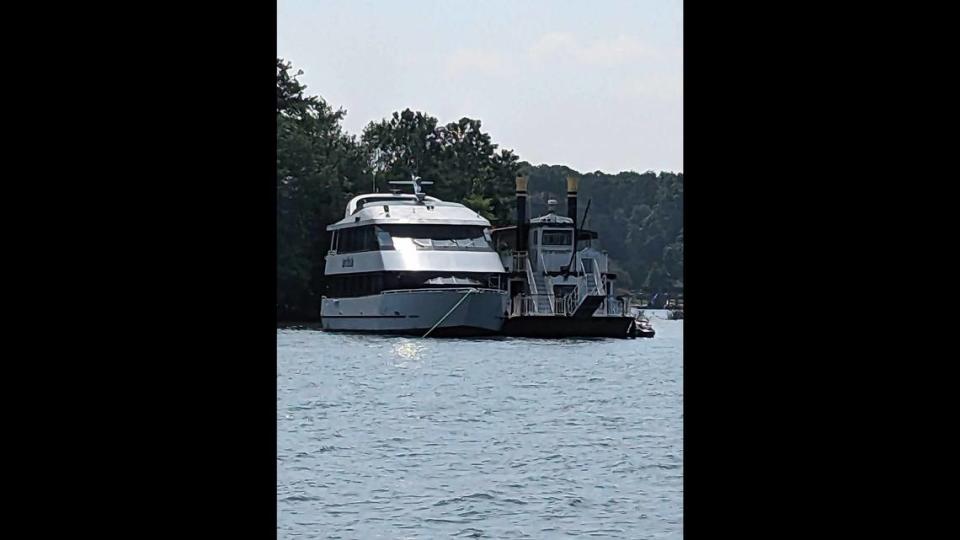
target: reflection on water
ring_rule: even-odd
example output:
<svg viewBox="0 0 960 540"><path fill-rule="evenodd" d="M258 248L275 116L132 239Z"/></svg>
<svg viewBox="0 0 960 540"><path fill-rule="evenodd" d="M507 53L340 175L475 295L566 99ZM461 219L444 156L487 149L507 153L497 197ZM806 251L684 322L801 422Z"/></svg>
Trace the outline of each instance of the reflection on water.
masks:
<svg viewBox="0 0 960 540"><path fill-rule="evenodd" d="M400 360L418 361L422 359L421 353L426 347L424 344L422 339L416 341L406 338L401 338L402 341L393 346L392 350L394 357Z"/></svg>

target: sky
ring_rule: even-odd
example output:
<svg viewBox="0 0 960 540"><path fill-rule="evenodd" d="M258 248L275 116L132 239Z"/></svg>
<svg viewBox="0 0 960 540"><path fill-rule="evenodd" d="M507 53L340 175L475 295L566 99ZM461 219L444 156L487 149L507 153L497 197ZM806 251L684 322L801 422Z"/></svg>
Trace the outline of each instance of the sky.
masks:
<svg viewBox="0 0 960 540"><path fill-rule="evenodd" d="M566 165L581 172L660 171L683 172L683 1L656 0L278 0L277 55L305 72L297 79L307 86L306 94L319 96L347 113L343 125L346 131L359 136L365 126L406 108L428 113L444 124L466 117L479 119L493 142L533 164Z"/></svg>

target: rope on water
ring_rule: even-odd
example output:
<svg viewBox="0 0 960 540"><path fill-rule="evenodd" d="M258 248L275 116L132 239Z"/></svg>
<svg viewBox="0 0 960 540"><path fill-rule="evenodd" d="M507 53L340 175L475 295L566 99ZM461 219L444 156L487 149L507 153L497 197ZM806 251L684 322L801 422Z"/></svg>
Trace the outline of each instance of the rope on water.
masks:
<svg viewBox="0 0 960 540"><path fill-rule="evenodd" d="M470 294L477 292L477 289L473 288L466 292L462 298L435 324L421 337L425 338L437 327L457 309Z"/></svg>

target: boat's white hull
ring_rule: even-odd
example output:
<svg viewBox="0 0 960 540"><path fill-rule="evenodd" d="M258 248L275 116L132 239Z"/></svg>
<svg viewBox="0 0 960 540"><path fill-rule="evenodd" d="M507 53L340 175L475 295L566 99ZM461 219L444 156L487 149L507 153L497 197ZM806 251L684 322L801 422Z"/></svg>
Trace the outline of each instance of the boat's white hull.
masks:
<svg viewBox="0 0 960 540"><path fill-rule="evenodd" d="M508 293L502 290L459 288L420 289L389 291L374 295L348 298L323 298L321 306L322 328L331 331L416 334L424 334L442 319L444 320L430 335L478 335L498 333L502 328L508 307Z"/></svg>

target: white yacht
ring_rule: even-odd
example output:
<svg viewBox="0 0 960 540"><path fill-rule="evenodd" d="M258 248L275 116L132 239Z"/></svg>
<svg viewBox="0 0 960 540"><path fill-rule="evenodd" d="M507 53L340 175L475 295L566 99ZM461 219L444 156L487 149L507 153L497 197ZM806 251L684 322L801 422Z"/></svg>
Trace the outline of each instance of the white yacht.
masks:
<svg viewBox="0 0 960 540"><path fill-rule="evenodd" d="M324 330L444 336L486 335L499 333L508 314L509 301L503 264L492 244L489 221L465 206L427 196L421 186L433 183L414 177L411 181L390 183L412 185L413 193L373 193L356 196L348 202L343 220L326 227L332 236L325 264L326 293L321 300L321 319Z"/></svg>

